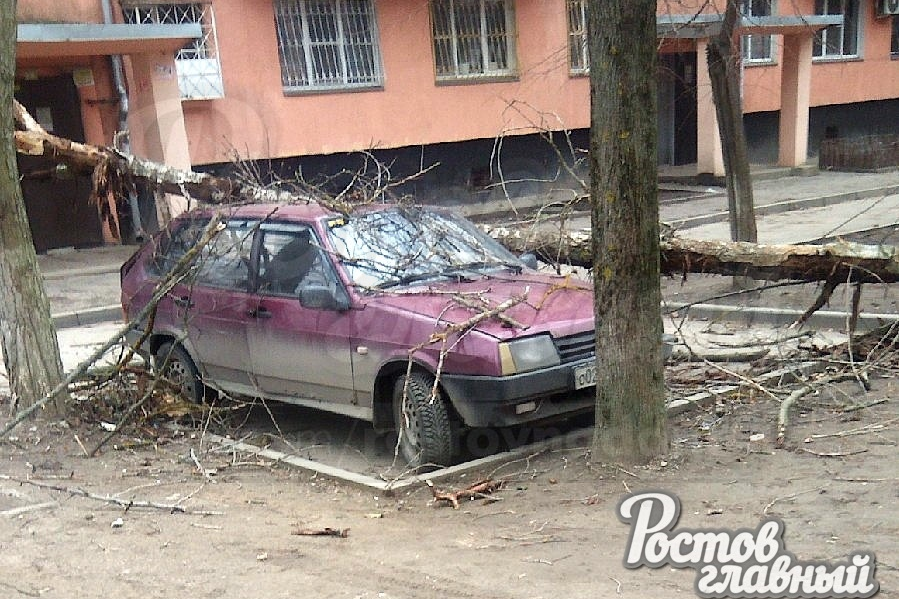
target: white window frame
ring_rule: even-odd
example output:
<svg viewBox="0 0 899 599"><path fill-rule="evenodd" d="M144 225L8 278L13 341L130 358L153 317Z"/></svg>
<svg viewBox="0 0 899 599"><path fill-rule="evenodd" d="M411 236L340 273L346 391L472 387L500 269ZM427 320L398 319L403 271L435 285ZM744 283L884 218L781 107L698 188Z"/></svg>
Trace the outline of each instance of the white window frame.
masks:
<svg viewBox="0 0 899 599"><path fill-rule="evenodd" d="M517 64L515 42L515 19L514 0L431 0L432 35L436 81L446 81L471 80L514 77L517 73ZM465 5L476 5L478 21L477 44L472 46L480 56L477 62L461 60L461 48L464 43L456 15L456 9ZM502 4L503 16L503 28L501 32L492 34L495 42L504 44L506 66L500 66L497 61L491 61L491 37L487 15L487 4ZM439 10L444 12L449 30L439 31L440 22L435 13Z"/></svg>
<svg viewBox="0 0 899 599"><path fill-rule="evenodd" d="M842 8L844 2L853 8L855 22L847 25L854 29L854 49L848 52L846 48L846 21L841 25L832 25L819 31L815 39L813 50L813 60L820 61L851 59L860 58L861 37L863 18L862 12L864 4L859 0L816 0L814 12L818 15L842 15L846 16ZM835 47L837 51L829 51L829 47Z"/></svg>
<svg viewBox="0 0 899 599"><path fill-rule="evenodd" d="M224 98L224 89L214 15L212 4L208 2L181 3L144 3L128 4L122 8L126 24L197 24L201 26L202 36L187 45L176 53L175 61L182 100L195 100Z"/></svg>
<svg viewBox="0 0 899 599"><path fill-rule="evenodd" d="M741 37L741 51L744 64L750 65L757 64L772 64L775 59L775 49L774 36L769 34L748 34ZM776 0L769 0L766 13L756 13L753 9L754 2L750 0L742 0L742 16L750 20L760 17L769 17L776 13ZM754 50L761 45L761 51L756 55Z"/></svg>
<svg viewBox="0 0 899 599"><path fill-rule="evenodd" d="M383 87L384 78L380 50L379 29L373 0L275 0L274 10L284 93L376 89ZM316 6L329 8L334 30L329 32L322 30L321 21L317 21L313 10ZM365 30L356 32L348 31L350 23ZM333 38L323 40L319 37L333 33Z"/></svg>
<svg viewBox="0 0 899 599"><path fill-rule="evenodd" d="M587 0L567 0L568 39L569 67L571 75L584 75L589 73L589 55L587 43Z"/></svg>

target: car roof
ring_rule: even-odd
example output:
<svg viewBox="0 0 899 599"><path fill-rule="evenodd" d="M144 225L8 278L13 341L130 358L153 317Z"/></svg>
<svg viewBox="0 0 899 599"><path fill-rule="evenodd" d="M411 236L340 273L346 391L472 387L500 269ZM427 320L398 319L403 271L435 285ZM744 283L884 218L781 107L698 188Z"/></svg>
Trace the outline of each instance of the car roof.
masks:
<svg viewBox="0 0 899 599"><path fill-rule="evenodd" d="M237 218L256 219L267 219L275 221L312 221L337 216L343 216L343 214L324 205L311 201L291 204L281 203L249 204L243 205L211 206L196 209L180 216L179 218L190 218L198 216L210 216L216 213L220 213L231 219ZM382 203L356 205L352 214L362 214L384 210L395 209L398 204ZM441 208L434 206L421 207L438 212L445 212Z"/></svg>
<svg viewBox="0 0 899 599"><path fill-rule="evenodd" d="M230 218L269 218L277 220L283 219L308 221L339 214L323 205L313 202L308 203L286 204L250 204L246 205L210 208L203 211L209 213L218 212L223 213Z"/></svg>

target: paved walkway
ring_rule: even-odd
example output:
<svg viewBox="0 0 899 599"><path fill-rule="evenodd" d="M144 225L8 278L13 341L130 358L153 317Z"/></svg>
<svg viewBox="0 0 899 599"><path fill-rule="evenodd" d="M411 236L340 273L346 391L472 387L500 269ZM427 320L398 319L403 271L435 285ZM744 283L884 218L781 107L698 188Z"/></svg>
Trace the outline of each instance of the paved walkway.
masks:
<svg viewBox="0 0 899 599"><path fill-rule="evenodd" d="M854 173L822 172L811 175L760 179L753 183L760 243L796 243L833 235L899 223L899 170L880 173ZM135 250L135 246L108 246L85 250L56 251L38 258L58 328L120 318L118 268ZM661 208L661 220L676 224L685 236L706 239L729 239L726 193L720 188L702 188L663 184L668 189L676 188L687 195L665 202ZM589 215L583 215L572 222L572 226L589 227Z"/></svg>

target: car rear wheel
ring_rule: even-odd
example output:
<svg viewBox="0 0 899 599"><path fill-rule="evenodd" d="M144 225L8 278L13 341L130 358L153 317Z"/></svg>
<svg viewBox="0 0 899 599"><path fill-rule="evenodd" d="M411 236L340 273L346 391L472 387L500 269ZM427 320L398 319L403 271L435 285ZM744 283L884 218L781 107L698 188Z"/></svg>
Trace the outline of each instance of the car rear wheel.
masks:
<svg viewBox="0 0 899 599"><path fill-rule="evenodd" d="M436 395L432 398L432 391L434 387L434 376L421 372L412 372L408 377L408 383L405 375L398 378L395 384L393 397L394 421L398 437L400 455L412 467L431 465L449 465L452 461L452 430L449 413L443 394L438 386Z"/></svg>
<svg viewBox="0 0 899 599"><path fill-rule="evenodd" d="M177 387L186 399L194 403L201 403L204 397L205 388L199 376L198 369L185 349L179 344L168 342L159 347L154 356L154 366L157 373Z"/></svg>

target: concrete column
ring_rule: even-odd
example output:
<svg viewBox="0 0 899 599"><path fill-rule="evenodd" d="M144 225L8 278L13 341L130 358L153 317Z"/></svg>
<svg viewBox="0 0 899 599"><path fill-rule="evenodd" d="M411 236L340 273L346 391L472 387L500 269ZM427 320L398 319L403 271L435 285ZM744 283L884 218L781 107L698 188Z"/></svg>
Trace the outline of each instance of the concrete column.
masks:
<svg viewBox="0 0 899 599"><path fill-rule="evenodd" d="M697 174L709 174L719 177L725 174L721 143L707 60L707 53L708 39L698 39L696 48L697 56L697 72L696 76L697 88Z"/></svg>
<svg viewBox="0 0 899 599"><path fill-rule="evenodd" d="M779 131L779 166L796 167L807 162L808 150L809 103L814 32L809 31L792 35L783 35L783 47L781 93L781 105Z"/></svg>
<svg viewBox="0 0 899 599"><path fill-rule="evenodd" d="M172 55L161 53L131 55L130 99L131 103L129 118L133 154L188 171L191 167L188 141L175 63ZM157 215L160 223L164 223L187 208L186 201L179 196L166 195L167 208L157 204Z"/></svg>
<svg viewBox="0 0 899 599"><path fill-rule="evenodd" d="M189 149L174 58L170 55L150 53L131 55L132 78L130 82L129 96L131 101L129 120L133 153L178 168L190 168Z"/></svg>

